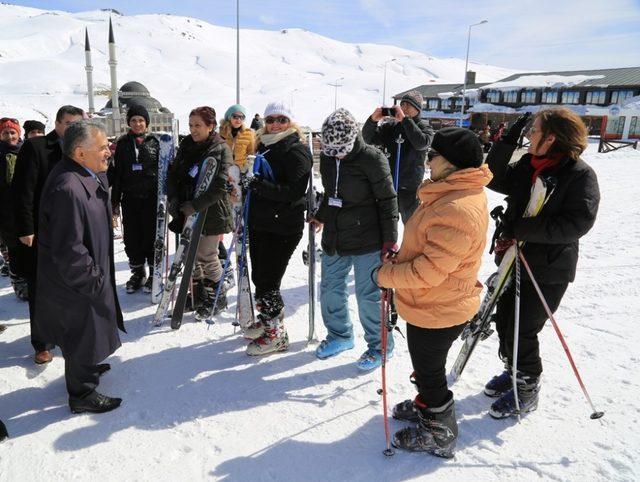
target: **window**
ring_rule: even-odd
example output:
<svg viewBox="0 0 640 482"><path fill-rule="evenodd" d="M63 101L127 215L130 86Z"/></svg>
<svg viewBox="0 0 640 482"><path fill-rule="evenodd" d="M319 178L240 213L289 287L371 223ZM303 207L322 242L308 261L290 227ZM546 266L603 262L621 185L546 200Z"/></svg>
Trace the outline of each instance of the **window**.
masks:
<svg viewBox="0 0 640 482"><path fill-rule="evenodd" d="M527 90L522 93L521 102L524 103L531 104L535 104L536 102L536 91L532 90Z"/></svg>
<svg viewBox="0 0 640 482"><path fill-rule="evenodd" d="M462 98L456 98L455 101L455 106L458 108L462 107Z"/></svg>
<svg viewBox="0 0 640 482"><path fill-rule="evenodd" d="M564 91L566 92L562 92L562 103L565 104L578 104L579 102L580 93L576 91Z"/></svg>
<svg viewBox="0 0 640 482"><path fill-rule="evenodd" d="M450 99L446 99L442 101L442 109L445 110L450 110L451 108L451 101Z"/></svg>
<svg viewBox="0 0 640 482"><path fill-rule="evenodd" d="M603 104L605 103L606 91L589 91L586 95L586 104Z"/></svg>
<svg viewBox="0 0 640 482"><path fill-rule="evenodd" d="M437 110L439 105L438 106L439 102L437 99L430 99L427 101L428 105L428 109L431 110Z"/></svg>
<svg viewBox="0 0 640 482"><path fill-rule="evenodd" d="M613 91L611 97L611 103L614 104L618 104L622 103L625 99L632 97L633 97L633 91L631 90L621 90L617 91Z"/></svg>
<svg viewBox="0 0 640 482"><path fill-rule="evenodd" d="M542 103L553 104L557 103L558 99L558 95L557 91L549 91L547 92L543 92L542 95Z"/></svg>
<svg viewBox="0 0 640 482"><path fill-rule="evenodd" d="M624 130L625 120L626 122L626 116L620 116L618 117L608 117L607 121L606 132L608 134L615 134L620 137L621 137Z"/></svg>
<svg viewBox="0 0 640 482"><path fill-rule="evenodd" d="M518 91L514 90L509 90L511 91L505 91L504 93L504 97L503 102L506 103L517 103Z"/></svg>
<svg viewBox="0 0 640 482"><path fill-rule="evenodd" d="M498 91L488 91L486 99L488 103L496 103L500 102L500 92Z"/></svg>
<svg viewBox="0 0 640 482"><path fill-rule="evenodd" d="M640 126L639 117L635 116L634 115L631 119L629 134L629 138L640 138Z"/></svg>

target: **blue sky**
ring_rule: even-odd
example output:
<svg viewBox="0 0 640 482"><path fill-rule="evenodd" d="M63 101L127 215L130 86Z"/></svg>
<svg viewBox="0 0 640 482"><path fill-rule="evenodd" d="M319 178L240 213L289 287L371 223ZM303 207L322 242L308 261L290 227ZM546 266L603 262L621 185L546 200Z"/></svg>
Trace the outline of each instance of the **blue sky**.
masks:
<svg viewBox="0 0 640 482"><path fill-rule="evenodd" d="M298 27L343 41L392 44L440 57L465 57L468 25L486 19L490 22L473 28L470 58L483 63L524 70L556 70L640 66L640 0L487 0L460 0L453 2L418 0L240 0L242 27L275 30ZM127 0L60 0L20 1L16 0L9 3L27 6L76 12L112 7L124 14L163 13L196 17L217 25L235 26L235 0L225 0L135 1Z"/></svg>

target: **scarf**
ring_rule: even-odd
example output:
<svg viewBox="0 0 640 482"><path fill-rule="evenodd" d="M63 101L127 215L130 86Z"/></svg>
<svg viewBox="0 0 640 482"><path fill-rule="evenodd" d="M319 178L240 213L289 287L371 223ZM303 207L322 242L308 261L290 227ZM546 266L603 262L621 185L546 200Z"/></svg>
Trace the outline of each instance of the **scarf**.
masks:
<svg viewBox="0 0 640 482"><path fill-rule="evenodd" d="M558 165L562 159L562 154L557 153L555 154L550 154L542 157L536 156L532 156L530 164L534 168L534 172L532 176L532 184L536 182L537 177L545 170L552 168Z"/></svg>
<svg viewBox="0 0 640 482"><path fill-rule="evenodd" d="M292 134L297 132L296 128L291 127L284 131L278 133L272 134L264 134L260 137L259 142L263 144L266 147L274 144L287 137Z"/></svg>

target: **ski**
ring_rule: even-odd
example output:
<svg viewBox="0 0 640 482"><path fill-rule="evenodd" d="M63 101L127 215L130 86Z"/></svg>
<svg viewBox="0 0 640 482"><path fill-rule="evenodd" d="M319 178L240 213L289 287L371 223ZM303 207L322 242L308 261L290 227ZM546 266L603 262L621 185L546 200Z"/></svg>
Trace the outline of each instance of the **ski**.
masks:
<svg viewBox="0 0 640 482"><path fill-rule="evenodd" d="M193 229L184 265L182 277L171 316L171 328L175 330L180 328L182 321L191 282L192 273L194 268L196 255L206 216L206 212L198 217Z"/></svg>
<svg viewBox="0 0 640 482"><path fill-rule="evenodd" d="M487 290L483 298L479 309L475 316L471 319L461 334L463 344L450 373L449 382L454 383L461 375L478 342L489 337L493 332L490 326L493 316L493 312L500 297L509 284L513 270L516 253L516 246L511 246L506 251L496 272L491 275L486 282ZM539 214L553 190L554 186L539 175L531 189L530 199L522 217L533 217ZM521 249L525 242L520 241L517 246Z"/></svg>
<svg viewBox="0 0 640 482"><path fill-rule="evenodd" d="M308 246L307 250L306 263L308 267L309 308L309 326L307 340L310 343L315 337L315 319L316 297L316 277L315 273L316 265L316 233L315 226L309 223L308 226ZM307 193L307 222L315 216L318 206L317 192L314 183L313 166L309 176L309 181ZM309 147L313 157L313 135L311 131L309 134ZM305 257L303 252L303 262Z"/></svg>
<svg viewBox="0 0 640 482"><path fill-rule="evenodd" d="M167 280L163 288L161 299L154 317L154 324L159 327L166 317L177 279L184 265L189 249L195 228L199 219L204 218L201 213L195 212L186 219L169 273ZM205 159L201 166L196 189L193 197L196 198L207 190L216 172L217 163Z"/></svg>
<svg viewBox="0 0 640 482"><path fill-rule="evenodd" d="M249 210L250 192L247 192L242 209L238 211L236 218L236 247L235 247L237 259L237 293L235 325L240 326L242 330L255 323L255 318L248 266L247 247L248 241L247 237L248 233L248 216Z"/></svg>
<svg viewBox="0 0 640 482"><path fill-rule="evenodd" d="M154 244L154 258L153 277L151 297L151 302L155 304L159 303L161 299L163 289L162 282L165 259L165 250L167 218L167 196L166 187L168 168L174 157L174 144L172 136L165 133L160 136L160 148L158 166L157 218L156 219L156 234Z"/></svg>

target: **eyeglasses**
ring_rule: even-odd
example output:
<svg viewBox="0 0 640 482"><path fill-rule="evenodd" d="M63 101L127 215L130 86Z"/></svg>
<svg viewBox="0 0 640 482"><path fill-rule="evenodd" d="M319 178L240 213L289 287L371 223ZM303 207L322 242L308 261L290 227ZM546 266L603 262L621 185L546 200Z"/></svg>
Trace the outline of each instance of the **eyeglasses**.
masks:
<svg viewBox="0 0 640 482"><path fill-rule="evenodd" d="M245 116L241 114L233 114L231 117L236 120L244 120L245 118Z"/></svg>
<svg viewBox="0 0 640 482"><path fill-rule="evenodd" d="M427 162L431 162L434 158L439 156L442 155L438 152L434 150L430 150L427 155Z"/></svg>
<svg viewBox="0 0 640 482"><path fill-rule="evenodd" d="M265 123L268 124L272 124L276 122L280 124L285 124L289 123L289 119L287 117L281 116L279 117L268 117L265 119Z"/></svg>

